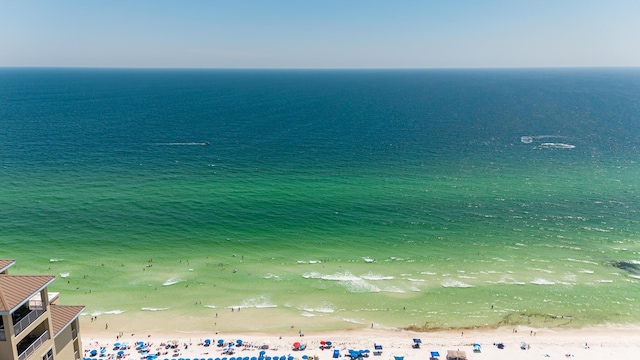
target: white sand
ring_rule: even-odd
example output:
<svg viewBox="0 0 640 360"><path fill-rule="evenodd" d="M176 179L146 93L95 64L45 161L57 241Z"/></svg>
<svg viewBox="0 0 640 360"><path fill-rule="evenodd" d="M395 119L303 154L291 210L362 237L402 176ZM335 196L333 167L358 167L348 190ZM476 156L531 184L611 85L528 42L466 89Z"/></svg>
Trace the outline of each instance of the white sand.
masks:
<svg viewBox="0 0 640 360"><path fill-rule="evenodd" d="M520 327L516 329L508 328L456 331L448 331L421 333L404 331L369 329L339 331L324 333L305 333L301 338L295 329L285 334L237 333L209 333L203 332L183 333L128 333L116 340L118 334L107 330L82 330L84 356L88 357L90 350L105 347L107 351L106 355L96 359L108 359L111 354L115 359L116 351L112 350L115 342L128 342L131 346L124 359L147 359L135 349L135 342L140 341L151 344L151 352L168 352L157 359L192 359L234 357L259 357L259 346L268 345L265 356L293 356L299 360L304 355L317 356L319 360L332 360L333 349L339 349L342 360L350 349L359 350L370 349L369 359L394 360L394 356L404 356L404 360L428 360L432 351L439 351L441 359L446 359L447 350L460 350L466 352L468 359L540 359L544 358L607 359L640 359L640 327L603 326L578 329L535 329ZM222 348L215 345L220 338L227 342L241 339L245 346L235 347L235 355L222 355ZM158 346L170 340L177 340L180 344L178 353ZM307 351L294 351L291 346L296 341L307 345ZM320 341L330 341L334 344L332 350L320 350ZM382 355L374 355L374 343L382 345ZM413 338L420 338L422 342L419 349L412 348ZM473 353L473 343L479 343L483 347L480 353ZM202 343L206 339L212 340L212 345L206 348ZM527 344L528 350L519 349L522 342ZM501 350L494 343L503 343L505 348Z"/></svg>

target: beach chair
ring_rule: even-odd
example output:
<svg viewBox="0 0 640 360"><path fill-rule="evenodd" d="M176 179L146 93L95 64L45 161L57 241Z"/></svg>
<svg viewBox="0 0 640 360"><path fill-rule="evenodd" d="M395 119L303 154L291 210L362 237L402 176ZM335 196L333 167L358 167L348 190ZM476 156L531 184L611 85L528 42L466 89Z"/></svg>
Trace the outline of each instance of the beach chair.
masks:
<svg viewBox="0 0 640 360"><path fill-rule="evenodd" d="M421 348L420 347L421 341L422 340L418 338L414 338L413 340L414 344L413 343L412 348L417 349Z"/></svg>
<svg viewBox="0 0 640 360"><path fill-rule="evenodd" d="M334 349L333 354L333 358L338 358L340 357L340 353L338 349Z"/></svg>
<svg viewBox="0 0 640 360"><path fill-rule="evenodd" d="M382 354L383 346L378 344L375 344L374 342L374 350L373 355L376 356L381 356Z"/></svg>
<svg viewBox="0 0 640 360"><path fill-rule="evenodd" d="M404 356L394 356L394 360L404 360Z"/></svg>
<svg viewBox="0 0 640 360"><path fill-rule="evenodd" d="M431 351L430 354L431 355L430 360L438 360L440 356L439 352L437 351Z"/></svg>
<svg viewBox="0 0 640 360"><path fill-rule="evenodd" d="M474 344L473 345L473 352L476 353L481 353L481 345L476 343Z"/></svg>

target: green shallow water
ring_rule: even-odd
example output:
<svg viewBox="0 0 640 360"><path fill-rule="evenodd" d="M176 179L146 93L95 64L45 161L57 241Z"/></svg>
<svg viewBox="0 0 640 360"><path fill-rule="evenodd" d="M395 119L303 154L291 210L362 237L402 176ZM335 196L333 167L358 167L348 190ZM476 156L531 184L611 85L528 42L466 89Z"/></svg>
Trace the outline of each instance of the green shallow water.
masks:
<svg viewBox="0 0 640 360"><path fill-rule="evenodd" d="M256 331L276 331L294 323L321 330L376 326L426 329L508 325L577 326L611 323L637 323L640 318L637 296L640 275L637 140L637 74L631 72L506 72L226 72L6 69L2 71L2 144L0 257L18 260L11 273L51 273L59 276L51 290L61 292L62 303L87 305L87 315L106 317L145 316L216 321L215 314L238 308L267 320L254 324ZM220 328L235 329L242 325L220 320ZM575 146L571 148L548 147L549 142Z"/></svg>

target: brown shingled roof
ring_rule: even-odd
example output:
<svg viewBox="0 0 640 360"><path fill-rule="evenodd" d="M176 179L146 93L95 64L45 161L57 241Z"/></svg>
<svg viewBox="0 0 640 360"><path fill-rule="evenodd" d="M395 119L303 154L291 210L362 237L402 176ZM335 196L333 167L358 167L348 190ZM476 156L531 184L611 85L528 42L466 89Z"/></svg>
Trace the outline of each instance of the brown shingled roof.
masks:
<svg viewBox="0 0 640 360"><path fill-rule="evenodd" d="M15 260L9 259L0 259L0 273L1 273L10 267L15 264Z"/></svg>
<svg viewBox="0 0 640 360"><path fill-rule="evenodd" d="M55 276L51 275L0 275L0 312L8 312L14 309L14 308L27 301L48 285L55 280Z"/></svg>
<svg viewBox="0 0 640 360"><path fill-rule="evenodd" d="M72 321L78 317L85 308L84 306L72 306L54 305L50 305L51 317L54 336L56 336L59 332L67 327Z"/></svg>

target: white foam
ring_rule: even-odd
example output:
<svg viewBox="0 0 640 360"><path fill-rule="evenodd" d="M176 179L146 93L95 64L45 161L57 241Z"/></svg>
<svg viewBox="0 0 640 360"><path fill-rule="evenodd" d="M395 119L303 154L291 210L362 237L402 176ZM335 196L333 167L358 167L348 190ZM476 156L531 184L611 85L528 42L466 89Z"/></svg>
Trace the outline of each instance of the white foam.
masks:
<svg viewBox="0 0 640 360"><path fill-rule="evenodd" d="M538 147L538 148L549 149L574 149L576 145L561 143L553 143L549 142L547 143L541 143Z"/></svg>
<svg viewBox="0 0 640 360"><path fill-rule="evenodd" d="M588 270L581 270L578 272L582 273L587 274L594 274L594 271Z"/></svg>
<svg viewBox="0 0 640 360"><path fill-rule="evenodd" d="M184 281L184 280L177 278L174 277L169 279L162 284L164 286L170 286Z"/></svg>
<svg viewBox="0 0 640 360"><path fill-rule="evenodd" d="M363 324L363 322L362 321L358 321L353 319L343 318L343 321L350 323L357 324Z"/></svg>
<svg viewBox="0 0 640 360"><path fill-rule="evenodd" d="M365 261L363 262L370 263L371 263L375 261L374 259L367 257L365 257L361 258Z"/></svg>
<svg viewBox="0 0 640 360"><path fill-rule="evenodd" d="M64 273L60 273L60 277L63 278L68 278L70 275L70 273L68 272Z"/></svg>
<svg viewBox="0 0 640 360"><path fill-rule="evenodd" d="M375 281L384 280L391 280L395 278L392 276L387 276L379 274L375 274L370 272L366 274L361 276L362 279Z"/></svg>
<svg viewBox="0 0 640 360"><path fill-rule="evenodd" d="M153 311L151 312L160 311L164 311L169 309L168 307L166 308L154 308L148 307L144 307L140 309L143 311Z"/></svg>
<svg viewBox="0 0 640 360"><path fill-rule="evenodd" d="M326 307L314 308L308 308L304 307L306 308L299 309L309 313L334 313L335 311L334 309Z"/></svg>
<svg viewBox="0 0 640 360"><path fill-rule="evenodd" d="M531 284L540 285L554 285L555 283L555 282L541 278L538 278L531 281Z"/></svg>
<svg viewBox="0 0 640 360"><path fill-rule="evenodd" d="M424 282L427 280L421 279L407 278L408 281L413 282Z"/></svg>
<svg viewBox="0 0 640 360"><path fill-rule="evenodd" d="M124 310L111 310L109 311L94 311L90 313L91 316L108 315L117 315L121 314L125 312Z"/></svg>
<svg viewBox="0 0 640 360"><path fill-rule="evenodd" d="M246 299L239 305L231 306L228 308L277 308L278 306L270 302L268 297L264 296L258 296L258 297Z"/></svg>
<svg viewBox="0 0 640 360"><path fill-rule="evenodd" d="M382 290L383 292L398 293L405 293L406 291L397 287L393 286L389 287L387 287Z"/></svg>
<svg viewBox="0 0 640 360"><path fill-rule="evenodd" d="M337 281L341 285L346 287L349 291L354 292L379 292L382 290L375 286L370 284L363 279L348 272L331 274L324 275L316 272L310 272L302 275L304 278L311 279L319 279L329 281Z"/></svg>
<svg viewBox="0 0 640 360"><path fill-rule="evenodd" d="M502 276L498 283L504 284L517 285L524 285L527 283L517 281L517 280L510 276L506 275L504 276Z"/></svg>
<svg viewBox="0 0 640 360"><path fill-rule="evenodd" d="M264 277L264 279L271 279L280 280L282 279L278 276L270 273L267 273Z"/></svg>
<svg viewBox="0 0 640 360"><path fill-rule="evenodd" d="M602 280L597 280L598 282L603 283L613 283L613 280L600 279Z"/></svg>
<svg viewBox="0 0 640 360"><path fill-rule="evenodd" d="M457 280L451 279L447 279L442 282L442 286L448 288L469 288L473 287L473 285L467 284Z"/></svg>
<svg viewBox="0 0 640 360"><path fill-rule="evenodd" d="M170 143L158 143L155 145L164 146L206 146L210 144L207 142L172 142Z"/></svg>
<svg viewBox="0 0 640 360"><path fill-rule="evenodd" d="M425 271L424 272L420 272L420 274L425 275L437 275L437 273Z"/></svg>
<svg viewBox="0 0 640 360"><path fill-rule="evenodd" d="M297 263L300 264L318 264L323 262L319 260L318 260L298 260Z"/></svg>
<svg viewBox="0 0 640 360"><path fill-rule="evenodd" d="M204 307L206 308L217 309L217 306L213 305L205 305Z"/></svg>
<svg viewBox="0 0 640 360"><path fill-rule="evenodd" d="M50 262L56 262L63 261L63 259L54 258L50 258Z"/></svg>
<svg viewBox="0 0 640 360"><path fill-rule="evenodd" d="M301 316L306 317L315 317L316 315L312 313L307 312L303 312L302 314L301 312Z"/></svg>
<svg viewBox="0 0 640 360"><path fill-rule="evenodd" d="M640 275L629 275L629 277L636 279L640 279Z"/></svg>

